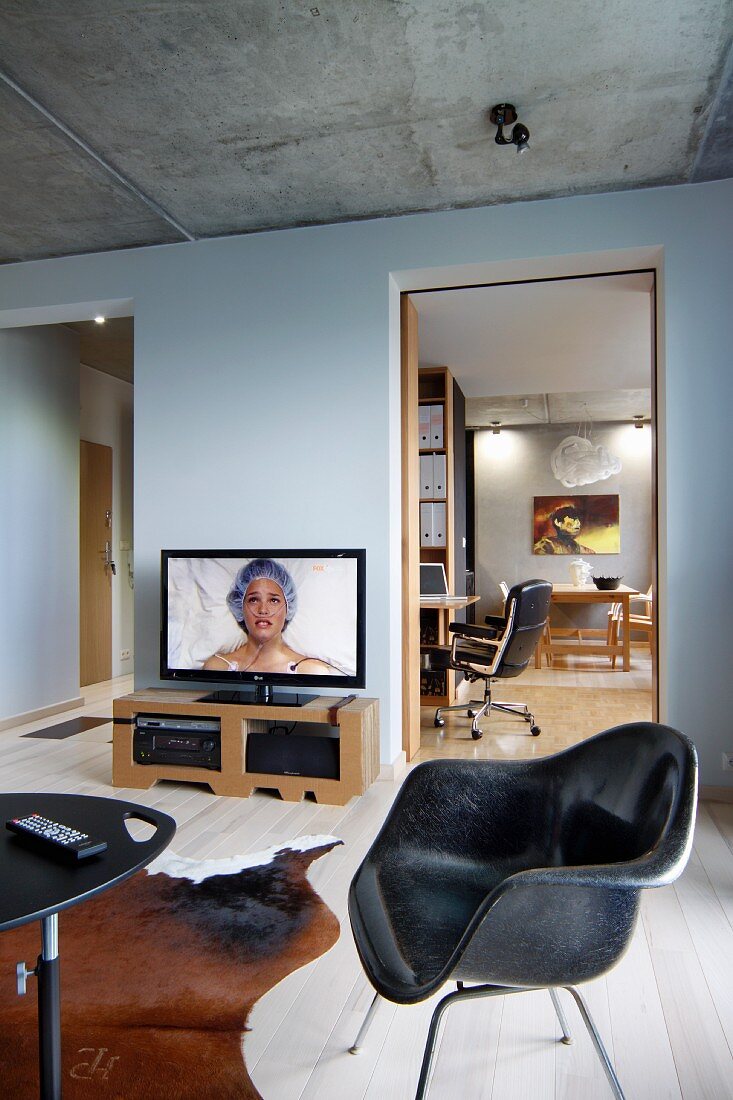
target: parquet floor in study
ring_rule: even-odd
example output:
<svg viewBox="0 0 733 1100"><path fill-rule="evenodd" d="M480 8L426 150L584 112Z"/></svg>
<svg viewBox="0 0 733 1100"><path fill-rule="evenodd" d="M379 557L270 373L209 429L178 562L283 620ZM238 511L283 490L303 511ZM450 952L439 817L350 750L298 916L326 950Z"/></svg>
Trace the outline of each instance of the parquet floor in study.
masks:
<svg viewBox="0 0 733 1100"><path fill-rule="evenodd" d="M498 701L527 703L542 733L536 738L530 735L528 725L520 719L496 712L479 723L485 735L478 741L472 741L469 718L459 712L445 714L445 726L437 729L434 724L435 708L421 707L421 748L415 757L415 762L441 757L482 758L542 756L557 752L594 734L624 722L652 719L651 664L647 650L634 648L631 673L611 671L609 661L596 658L565 658L562 665L557 657L553 668L529 669L519 677L494 683L493 697ZM483 684L463 681L458 688L458 701L483 699Z"/></svg>
<svg viewBox="0 0 733 1100"><path fill-rule="evenodd" d="M194 784L160 783L149 791L111 789L111 726L101 726L62 741L22 739L30 724L0 733L3 790L49 790L115 796L162 808L179 822L174 849L190 857L219 857L263 849L306 833L334 833L345 842L312 867L311 882L342 922L342 935L330 953L287 978L256 1005L244 1043L251 1077L266 1100L405 1100L414 1094L428 1022L436 998L410 1008L381 1005L361 1057L347 1054L371 998L350 934L346 906L349 881L386 815L400 784L380 781L346 807L285 803L262 793L245 800L219 797ZM733 805L706 803L700 807L693 854L686 872L675 886L645 893L638 927L628 954L608 976L586 986L585 992L629 1100L725 1100L733 1090ZM456 1006L448 1013L429 1094L430 1100L602 1100L611 1092L573 1006L566 1005L576 1042L563 1047L549 996L539 992ZM591 696L575 705L549 695L537 704L544 733L535 740L510 720L511 732L495 729L475 746L495 754L549 751L598 723L607 724L610 702L603 698L590 718ZM59 716L60 722L78 714L111 715L111 697L133 689L129 678L86 690L86 707ZM533 672L508 684L507 698L522 699L535 684ZM614 676L607 690L626 695ZM553 675L547 689L566 687ZM452 738L463 743L465 727Z"/></svg>

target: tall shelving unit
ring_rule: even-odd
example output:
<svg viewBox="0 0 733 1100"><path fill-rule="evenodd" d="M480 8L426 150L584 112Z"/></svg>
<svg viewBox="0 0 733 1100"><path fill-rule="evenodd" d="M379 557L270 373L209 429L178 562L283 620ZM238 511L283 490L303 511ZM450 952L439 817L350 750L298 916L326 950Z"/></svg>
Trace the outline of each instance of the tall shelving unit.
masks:
<svg viewBox="0 0 733 1100"><path fill-rule="evenodd" d="M444 495L426 494L422 477L420 493L421 528L420 563L442 563L445 569L449 592L456 593L454 455L454 379L446 367L419 368L418 377L418 403L421 409L442 409L442 446L434 445L431 439L426 447L421 437L419 453L421 459L433 456L443 457L445 464ZM445 632L445 617L439 610L420 608L420 646L421 660L420 683L420 703L425 706L436 706L446 705L453 700L455 693L455 672L425 668L422 663L433 647L450 644ZM423 521L423 505L445 505L445 522L440 544L425 545L426 525Z"/></svg>

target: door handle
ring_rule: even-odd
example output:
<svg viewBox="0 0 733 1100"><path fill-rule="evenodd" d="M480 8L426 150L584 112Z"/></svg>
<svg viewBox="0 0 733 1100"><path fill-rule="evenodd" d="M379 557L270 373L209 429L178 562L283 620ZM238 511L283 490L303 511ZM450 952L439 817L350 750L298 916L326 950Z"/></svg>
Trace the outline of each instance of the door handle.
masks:
<svg viewBox="0 0 733 1100"><path fill-rule="evenodd" d="M109 568L112 575L116 575L116 565L112 557L111 541L107 540L105 543L104 556L104 566Z"/></svg>

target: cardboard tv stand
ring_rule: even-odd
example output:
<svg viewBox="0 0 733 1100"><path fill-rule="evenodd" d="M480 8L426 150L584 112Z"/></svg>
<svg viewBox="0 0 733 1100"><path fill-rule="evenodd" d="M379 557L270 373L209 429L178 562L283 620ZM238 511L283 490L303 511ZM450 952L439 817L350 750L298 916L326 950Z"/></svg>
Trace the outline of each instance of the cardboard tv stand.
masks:
<svg viewBox="0 0 733 1100"><path fill-rule="evenodd" d="M358 697L336 711L335 720L339 730L340 778L336 779L246 772L246 748L248 733L253 722L306 723L326 723L329 719L329 708L340 701L337 697L319 697L298 708L255 704L201 702L207 691L150 688L115 699L113 705L113 783L114 787L148 789L161 779L207 784L216 795L249 797L255 789L276 789L285 801L301 801L306 792L311 792L318 803L345 805L351 797L362 794L377 778L379 771L379 706L377 699ZM221 723L221 771L177 764L138 764L133 759L133 732L136 715L157 715L218 718Z"/></svg>

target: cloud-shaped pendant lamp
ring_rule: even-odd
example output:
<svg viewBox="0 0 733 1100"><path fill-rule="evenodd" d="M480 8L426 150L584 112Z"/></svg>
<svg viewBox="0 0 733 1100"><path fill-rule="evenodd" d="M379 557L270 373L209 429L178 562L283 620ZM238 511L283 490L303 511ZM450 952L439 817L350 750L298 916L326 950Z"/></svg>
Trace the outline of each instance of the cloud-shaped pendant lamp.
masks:
<svg viewBox="0 0 733 1100"><path fill-rule="evenodd" d="M552 453L550 461L553 474L567 488L596 483L620 472L622 467L620 459L611 455L603 445L595 445L588 439L575 434L564 438Z"/></svg>

